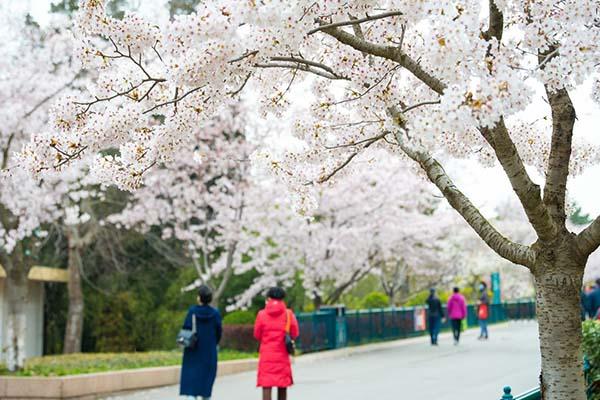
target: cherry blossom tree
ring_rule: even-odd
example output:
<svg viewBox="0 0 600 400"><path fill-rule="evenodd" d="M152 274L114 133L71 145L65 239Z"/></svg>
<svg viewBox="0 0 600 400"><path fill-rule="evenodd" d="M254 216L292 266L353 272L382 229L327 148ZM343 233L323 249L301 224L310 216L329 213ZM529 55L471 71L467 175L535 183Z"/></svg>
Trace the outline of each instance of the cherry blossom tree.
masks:
<svg viewBox="0 0 600 400"><path fill-rule="evenodd" d="M277 204L276 195L270 185L251 173L250 156L257 146L245 133L247 127L242 104L236 104L211 121L195 128L189 138L187 146L172 163L153 169L147 173L144 186L135 192L129 205L120 213L109 217L108 221L126 228L133 228L146 232L153 228L161 229L163 238L175 238L185 243L188 258L197 270L198 278L184 289L191 290L203 283L214 286L213 303L218 304L233 274L255 269L259 262L262 266L273 248L274 232L271 226L295 218L289 205L282 207ZM288 215L278 219L272 217L275 206Z"/></svg>
<svg viewBox="0 0 600 400"><path fill-rule="evenodd" d="M56 15L47 28L40 28L32 19L2 11L2 32L5 39L1 45L3 57L0 63L0 98L3 105L0 112L3 123L0 127L1 166L0 187L0 262L7 271L5 286L7 301L8 345L3 350L3 356L11 370L23 366L24 356L25 307L28 297L28 272L33 263L39 246L46 236L42 224L57 220L62 214L61 206L67 185L58 185L53 179L37 182L23 174L18 157L13 155L25 144L32 133L42 130L47 122L46 111L55 97L62 93L73 92L80 78L78 67L71 62L71 36L64 28L68 22L62 17Z"/></svg>
<svg viewBox="0 0 600 400"><path fill-rule="evenodd" d="M393 157L380 149L359 155L354 162L363 166L354 174L338 175L334 180L320 186L310 216L302 221L292 218L274 218L280 232L273 236L274 248L277 258L269 260L269 268L265 268L255 283L256 288L265 287L265 282L289 281L295 276L299 276L309 297L313 300L316 309L325 304L336 304L344 294L367 275L377 275L383 277L386 266L393 263L409 264L414 271L422 276L449 273L452 264L444 255L446 250L442 244L429 246L432 226L441 227L445 235L457 220L452 210L436 210L440 200L435 197L436 189L412 171L406 161ZM442 268L427 271L425 266L443 264ZM241 299L248 301L248 295L243 295Z"/></svg>
<svg viewBox="0 0 600 400"><path fill-rule="evenodd" d="M590 82L598 72L600 35L599 4L594 0L534 1L530 0L398 1L265 2L223 0L199 4L196 14L176 17L169 23L158 27L132 14L119 21L105 15L103 0L82 0L76 30L82 41L80 53L83 63L101 71L88 99L63 98L51 112L54 129L36 136L24 152L28 169L35 173L78 158L81 154L118 146L119 154L99 156L94 169L106 181L131 189L141 186L145 172L158 163L170 163L179 152L190 129L220 112L226 99L240 95L247 88L259 89L264 110L279 115L292 103L291 87L305 82L311 93L301 99L307 107L294 124L295 132L306 144L305 150L280 159L268 158L269 167L300 194L301 206L314 205L317 188L340 172L350 174L360 169L353 161L367 148L383 148L400 158L413 160L477 234L499 256L530 269L536 284L542 365L541 385L544 399L585 399L580 349L579 295L586 258L600 245L600 218L577 235L566 229L565 197L568 179L598 159L598 149L586 143L582 134L575 135L576 113L570 94L574 89ZM504 236L455 185L442 167L443 153L461 157L477 157L484 165L501 165L536 235L534 244L521 244ZM545 178L536 183L524 165L538 168ZM597 101L599 89L596 78L592 97ZM97 35L110 42L95 45Z"/></svg>
<svg viewBox="0 0 600 400"><path fill-rule="evenodd" d="M378 273L383 290L390 299L390 306L407 300L411 295L433 287L448 285L458 277L468 274L468 264L470 260L464 251L465 245L462 232L467 228L464 221L458 219L453 210L439 207L428 211L424 214L416 214L411 218L405 218L403 223L412 227L410 234L399 235L395 236L393 244L390 248L389 254L382 263Z"/></svg>

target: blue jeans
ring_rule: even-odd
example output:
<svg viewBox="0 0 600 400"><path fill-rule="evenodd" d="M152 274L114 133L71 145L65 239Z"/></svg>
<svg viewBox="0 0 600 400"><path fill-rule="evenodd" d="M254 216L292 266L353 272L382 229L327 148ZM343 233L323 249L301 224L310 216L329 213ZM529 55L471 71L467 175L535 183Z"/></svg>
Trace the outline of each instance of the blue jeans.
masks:
<svg viewBox="0 0 600 400"><path fill-rule="evenodd" d="M488 323L487 319L481 319L479 320L480 332L480 337L488 339Z"/></svg>
<svg viewBox="0 0 600 400"><path fill-rule="evenodd" d="M439 316L429 316L428 320L428 324L431 341L431 345L437 344L439 332L440 332L441 324L441 317Z"/></svg>

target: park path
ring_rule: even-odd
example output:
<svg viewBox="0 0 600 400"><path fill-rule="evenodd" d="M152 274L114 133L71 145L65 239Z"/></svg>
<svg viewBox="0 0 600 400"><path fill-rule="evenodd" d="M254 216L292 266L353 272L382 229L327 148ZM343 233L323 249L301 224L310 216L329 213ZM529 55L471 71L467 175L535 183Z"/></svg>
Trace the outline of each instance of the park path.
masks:
<svg viewBox="0 0 600 400"><path fill-rule="evenodd" d="M298 359L294 365L295 386L291 389L288 398L302 400L395 400L399 399L424 400L495 400L500 399L503 385L511 385L516 393L524 392L536 385L540 367L537 333L537 325L533 322L516 321L491 328L489 342L481 342L476 339L477 333L472 330L465 333L459 346L454 346L448 334L442 334L439 347L431 347L425 338L410 339L371 347L372 351L337 358L313 356ZM260 400L260 393L255 387L255 373L245 373L219 378L214 386L213 400ZM159 400L178 399L178 387L167 387L108 398L112 400Z"/></svg>

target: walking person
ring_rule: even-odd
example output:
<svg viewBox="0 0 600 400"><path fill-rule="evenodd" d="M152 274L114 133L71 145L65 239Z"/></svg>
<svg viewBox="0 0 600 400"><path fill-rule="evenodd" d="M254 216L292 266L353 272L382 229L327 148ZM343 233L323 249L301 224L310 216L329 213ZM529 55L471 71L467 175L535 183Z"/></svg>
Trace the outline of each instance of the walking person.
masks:
<svg viewBox="0 0 600 400"><path fill-rule="evenodd" d="M262 400L271 400L272 388L277 388L277 400L287 400L287 388L291 386L293 381L290 356L286 344L286 333L294 340L299 336L299 327L294 313L288 309L284 301L285 291L277 286L268 290L265 308L258 313L254 328L254 336L260 342L257 387L262 387Z"/></svg>
<svg viewBox="0 0 600 400"><path fill-rule="evenodd" d="M180 395L210 400L217 371L217 347L222 335L222 326L221 317L218 310L210 306L213 297L211 289L203 285L198 288L198 304L190 307L183 326L184 330L195 330L196 334L195 345L191 348L185 348L183 356L180 384Z"/></svg>
<svg viewBox="0 0 600 400"><path fill-rule="evenodd" d="M429 332L431 340L431 346L438 346L438 338L441 327L442 319L444 317L444 313L441 302L438 296L437 296L435 288L431 288L429 296L426 301L428 308L428 322Z"/></svg>
<svg viewBox="0 0 600 400"><path fill-rule="evenodd" d="M466 301L464 297L460 292L459 287L454 287L452 296L449 299L447 305L448 318L450 319L454 340L454 344L458 345L460 338L462 321L466 318L467 310Z"/></svg>
<svg viewBox="0 0 600 400"><path fill-rule="evenodd" d="M597 279L595 287L590 291L587 298L589 310L589 314L590 318L594 319L598 313L600 309L600 279Z"/></svg>
<svg viewBox="0 0 600 400"><path fill-rule="evenodd" d="M478 302L477 312L477 316L480 328L480 333L479 340L486 340L489 338L488 331L489 305L489 297L487 289L487 284L482 281L479 286L480 296Z"/></svg>

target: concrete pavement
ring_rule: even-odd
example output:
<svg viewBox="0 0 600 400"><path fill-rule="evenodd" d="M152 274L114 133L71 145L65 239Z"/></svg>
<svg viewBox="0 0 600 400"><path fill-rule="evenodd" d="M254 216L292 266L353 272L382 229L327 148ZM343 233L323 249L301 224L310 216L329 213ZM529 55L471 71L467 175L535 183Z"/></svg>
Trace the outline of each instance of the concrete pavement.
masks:
<svg viewBox="0 0 600 400"><path fill-rule="evenodd" d="M465 333L459 346L454 346L448 334L442 334L439 347L430 346L426 337L371 346L358 352L346 352L300 357L293 366L296 385L290 389L288 398L304 400L330 400L334 398L346 400L395 400L407 398L414 400L496 400L501 397L503 385L512 385L515 395L536 386L538 380L540 365L536 323L517 321L490 327L490 341L478 342L475 329ZM255 387L255 373L245 373L217 379L212 400L245 400L260 399L260 392ZM168 387L113 397L110 400L157 400L178 399L178 387Z"/></svg>

